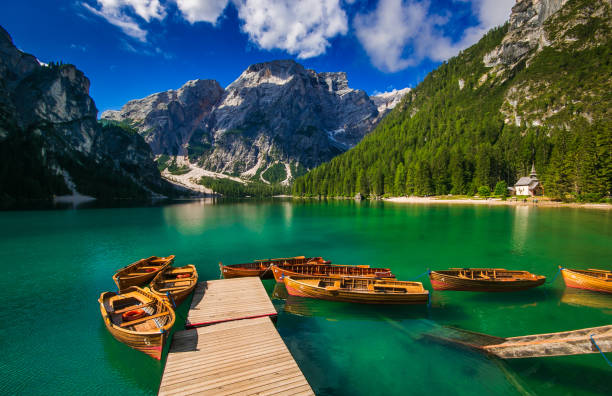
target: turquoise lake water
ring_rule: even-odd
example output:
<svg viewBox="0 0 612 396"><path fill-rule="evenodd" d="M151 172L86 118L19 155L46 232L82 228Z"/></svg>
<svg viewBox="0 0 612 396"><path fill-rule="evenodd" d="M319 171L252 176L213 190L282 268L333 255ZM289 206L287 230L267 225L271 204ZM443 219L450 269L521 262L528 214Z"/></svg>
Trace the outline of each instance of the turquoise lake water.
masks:
<svg viewBox="0 0 612 396"><path fill-rule="evenodd" d="M105 331L97 301L101 292L116 289L111 277L115 270L144 256L176 254L175 265L196 264L201 279L218 279L218 262L235 263L260 258L301 255L322 256L338 264L363 264L390 267L400 280L412 280L430 268L467 267L499 267L527 270L553 278L558 266L611 269L612 265L612 213L608 211L557 208L418 205L375 202L274 200L216 203L201 201L145 207L0 212L0 251L4 253L3 275L0 279L0 351L0 394L156 394L164 365L116 341ZM612 371L600 354L505 361L492 360L474 352L429 342L421 336L446 324L498 336L515 336L612 324L612 297L596 293L566 290L560 277L538 289L514 293L433 292L431 307L365 306L289 297L273 280L264 282L279 313L276 327L316 393L322 395L433 394L498 395L531 394L610 394ZM431 290L428 278L421 277L424 286ZM185 303L178 314L185 315Z"/></svg>

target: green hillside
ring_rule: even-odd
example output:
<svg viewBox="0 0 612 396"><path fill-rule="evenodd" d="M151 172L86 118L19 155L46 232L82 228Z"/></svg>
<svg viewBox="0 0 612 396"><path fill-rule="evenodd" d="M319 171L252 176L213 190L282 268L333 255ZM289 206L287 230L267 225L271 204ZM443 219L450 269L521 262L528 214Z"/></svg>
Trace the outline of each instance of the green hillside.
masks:
<svg viewBox="0 0 612 396"><path fill-rule="evenodd" d="M508 25L492 30L477 43L431 72L383 121L375 130L353 149L314 169L294 182L293 193L299 196L353 196L359 192L364 195L409 195L474 194L480 186L494 187L499 180L513 185L520 176L526 175L534 162L547 196L562 199L596 200L609 194L612 187L612 129L611 125L612 85L610 6L606 1L573 0L545 21L544 28L551 44L540 51L534 50L509 67L486 67L482 58L500 44L509 29Z"/></svg>

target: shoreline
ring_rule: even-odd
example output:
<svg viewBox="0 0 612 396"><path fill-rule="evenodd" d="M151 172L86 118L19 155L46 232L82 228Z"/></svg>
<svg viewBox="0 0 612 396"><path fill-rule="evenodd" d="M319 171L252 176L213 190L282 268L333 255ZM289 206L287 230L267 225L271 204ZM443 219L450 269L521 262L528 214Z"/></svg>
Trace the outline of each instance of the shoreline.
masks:
<svg viewBox="0 0 612 396"><path fill-rule="evenodd" d="M568 203L537 199L535 203L531 198L525 202L521 200L509 200L503 201L499 198L481 199L462 198L454 199L448 199L437 197L423 197L411 196L409 197L397 197L383 198L384 202L418 204L449 204L472 205L507 206L520 206L543 207L555 207L578 208L605 210L612 210L612 204L604 203Z"/></svg>

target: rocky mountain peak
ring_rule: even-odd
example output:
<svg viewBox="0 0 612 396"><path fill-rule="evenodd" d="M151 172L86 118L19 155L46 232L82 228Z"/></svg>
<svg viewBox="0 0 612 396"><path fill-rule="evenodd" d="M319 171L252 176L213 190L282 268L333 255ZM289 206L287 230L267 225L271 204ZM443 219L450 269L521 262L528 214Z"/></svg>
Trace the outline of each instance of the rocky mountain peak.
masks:
<svg viewBox="0 0 612 396"><path fill-rule="evenodd" d="M206 85L199 80L189 81L180 90L161 92L145 98L128 102L121 110L103 112L102 118L128 122L139 130L156 154L186 156L191 164L205 170L235 176L265 180L264 174L270 167L275 166L275 172L286 174L281 180L289 181L301 169L313 167L352 147L362 139L394 105L403 91L380 99L380 107L363 91L350 88L346 72L315 72L292 60L276 60L252 65L224 90L211 80ZM201 85L206 88L194 88Z"/></svg>
<svg viewBox="0 0 612 396"><path fill-rule="evenodd" d="M544 28L544 24L547 19L561 9L568 0L517 0L511 11L508 31L501 44L491 52L486 55L483 60L484 64L488 67L500 66L504 67L513 67L528 56L535 49L540 49L550 44L546 36Z"/></svg>

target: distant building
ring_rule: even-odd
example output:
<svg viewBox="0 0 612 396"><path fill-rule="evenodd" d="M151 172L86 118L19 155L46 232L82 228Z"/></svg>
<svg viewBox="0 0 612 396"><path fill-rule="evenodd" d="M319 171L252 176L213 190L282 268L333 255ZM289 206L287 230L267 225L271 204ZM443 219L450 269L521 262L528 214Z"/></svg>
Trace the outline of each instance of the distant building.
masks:
<svg viewBox="0 0 612 396"><path fill-rule="evenodd" d="M543 194L543 188L537 176L534 164L528 177L522 177L516 182L514 186L514 190L516 195L527 196L539 196Z"/></svg>

